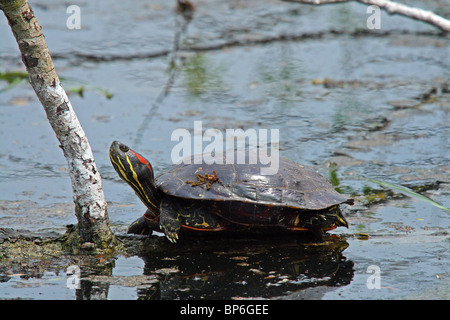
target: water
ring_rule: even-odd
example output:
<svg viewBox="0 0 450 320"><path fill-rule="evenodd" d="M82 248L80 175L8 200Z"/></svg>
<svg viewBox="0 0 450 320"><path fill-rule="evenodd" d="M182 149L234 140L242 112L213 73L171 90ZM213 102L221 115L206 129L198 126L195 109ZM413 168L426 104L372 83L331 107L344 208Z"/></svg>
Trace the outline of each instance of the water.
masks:
<svg viewBox="0 0 450 320"><path fill-rule="evenodd" d="M351 194L358 200L354 208L344 209L351 228L334 230L342 239L331 239L326 245L316 246L293 239L192 239L174 248L159 235L143 249L141 240L131 240L135 251L103 261L79 261L69 257L44 263L31 261L20 269L6 264L0 268L0 298L53 299L193 299L266 298L289 299L449 299L449 215L444 211L422 202L391 193L375 185L355 180L353 176L363 176L420 189L422 193L449 208L449 121L450 99L448 91L449 39L436 34L431 26L401 17L382 14L382 32L392 32L382 36L354 34L355 29L365 29L365 6L355 4L317 7L263 0L241 3L201 2L189 24L174 12L172 3L136 1L131 8L119 2L80 3L82 30L66 29L66 5L56 1L33 5L66 90L80 88L80 82L86 84L83 97L70 92L70 98L91 144L109 205L109 216L115 232L123 236L128 224L146 210L132 191L116 174L109 162L108 147L116 139L132 146L151 160L155 171L161 172L171 164L170 153L175 143L169 138L175 128L186 128L192 132L194 121L202 120L203 128L280 129L280 155L315 168L334 182L341 192ZM64 232L65 225L77 222L73 213L72 192L64 158L42 108L29 85L24 83L0 93L0 227L30 230L34 232ZM10 30L4 17L0 22L0 72L24 70ZM69 264L81 267L80 290L67 287ZM380 289L368 289L369 266L380 267ZM171 54L176 36L180 38L177 53ZM108 100L98 87L112 93L113 97Z"/></svg>

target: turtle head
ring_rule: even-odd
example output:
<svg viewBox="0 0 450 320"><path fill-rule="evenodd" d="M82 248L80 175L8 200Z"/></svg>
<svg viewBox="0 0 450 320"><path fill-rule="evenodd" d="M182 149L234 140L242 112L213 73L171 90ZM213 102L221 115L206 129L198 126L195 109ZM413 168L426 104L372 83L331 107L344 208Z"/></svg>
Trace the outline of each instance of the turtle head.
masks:
<svg viewBox="0 0 450 320"><path fill-rule="evenodd" d="M155 183L153 169L149 161L138 153L132 150L127 146L115 140L110 147L110 160L115 170L122 179L129 184L147 207L156 214L159 212L160 195Z"/></svg>

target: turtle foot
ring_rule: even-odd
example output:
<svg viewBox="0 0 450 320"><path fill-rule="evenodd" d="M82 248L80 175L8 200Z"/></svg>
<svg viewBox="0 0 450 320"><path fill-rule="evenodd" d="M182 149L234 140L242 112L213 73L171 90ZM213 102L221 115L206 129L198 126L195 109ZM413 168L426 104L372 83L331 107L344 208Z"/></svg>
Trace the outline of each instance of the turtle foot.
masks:
<svg viewBox="0 0 450 320"><path fill-rule="evenodd" d="M178 234L180 230L181 226L181 222L179 219L180 215L178 214L179 208L176 203L168 199L162 199L160 207L160 216L159 225L161 230L163 231L170 242L175 243L178 239Z"/></svg>
<svg viewBox="0 0 450 320"><path fill-rule="evenodd" d="M127 233L130 234L150 235L152 234L152 228L149 226L147 221L144 216L143 216L133 222L128 228Z"/></svg>
<svg viewBox="0 0 450 320"><path fill-rule="evenodd" d="M180 230L181 226L181 224L178 220L174 219L170 216L162 215L160 219L160 228L164 233L169 241L175 244L178 239L179 239L178 234Z"/></svg>
<svg viewBox="0 0 450 320"><path fill-rule="evenodd" d="M172 243L176 243L178 239L178 233L176 232L172 232L167 229L168 228L163 227L163 230L168 240Z"/></svg>

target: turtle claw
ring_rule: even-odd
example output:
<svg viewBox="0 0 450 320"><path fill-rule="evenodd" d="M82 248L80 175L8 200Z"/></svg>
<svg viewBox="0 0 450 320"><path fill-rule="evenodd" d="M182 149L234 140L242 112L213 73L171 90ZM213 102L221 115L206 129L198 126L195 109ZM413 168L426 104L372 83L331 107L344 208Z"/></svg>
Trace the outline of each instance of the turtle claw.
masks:
<svg viewBox="0 0 450 320"><path fill-rule="evenodd" d="M169 241L174 244L176 243L178 239L178 235L173 233L166 233L166 236Z"/></svg>
<svg viewBox="0 0 450 320"><path fill-rule="evenodd" d="M172 243L175 244L178 239L178 238L176 234L175 235L173 234L166 234L167 239Z"/></svg>
<svg viewBox="0 0 450 320"><path fill-rule="evenodd" d="M177 232L173 232L169 231L166 227L163 227L163 230L167 239L172 243L175 244L179 238Z"/></svg>

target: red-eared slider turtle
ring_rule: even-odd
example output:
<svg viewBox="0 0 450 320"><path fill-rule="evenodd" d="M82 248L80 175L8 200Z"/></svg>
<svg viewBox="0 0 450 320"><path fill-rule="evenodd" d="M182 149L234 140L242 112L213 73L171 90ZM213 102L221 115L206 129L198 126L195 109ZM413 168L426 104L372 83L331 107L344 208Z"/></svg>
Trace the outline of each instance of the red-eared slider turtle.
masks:
<svg viewBox="0 0 450 320"><path fill-rule="evenodd" d="M162 230L171 242L177 242L180 232L254 232L263 233L303 231L310 231L321 238L323 231L331 230L339 226L348 227L348 223L342 214L339 205L344 203L353 204L353 200L338 194L324 177L288 159L280 157L278 173L271 175L261 175L261 164L179 164L172 167L155 179L152 167L148 160L122 143L115 141L110 148L110 158L113 166L121 178L131 186L148 209L144 216L132 223L127 233L151 234L152 230Z"/></svg>

